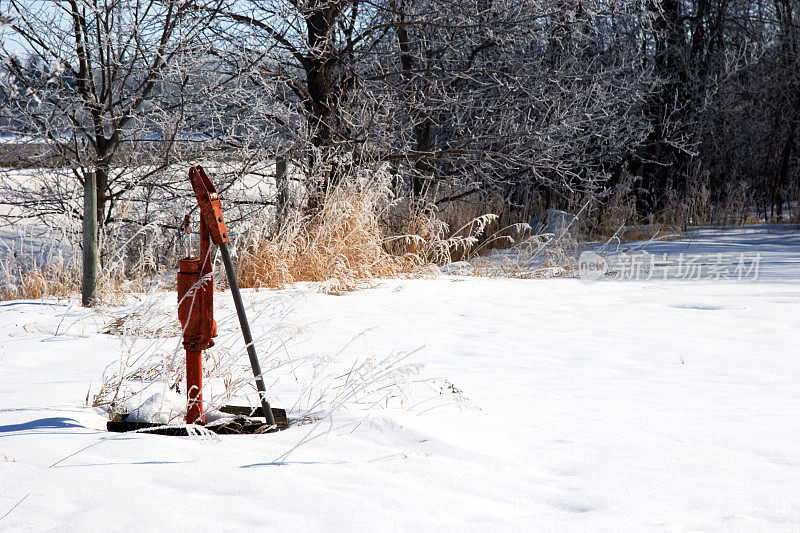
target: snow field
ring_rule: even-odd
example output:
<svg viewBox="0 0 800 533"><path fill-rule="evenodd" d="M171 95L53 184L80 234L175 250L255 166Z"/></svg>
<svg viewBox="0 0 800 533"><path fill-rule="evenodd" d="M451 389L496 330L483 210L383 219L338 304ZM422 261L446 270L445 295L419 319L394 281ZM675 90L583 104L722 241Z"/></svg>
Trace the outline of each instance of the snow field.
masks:
<svg viewBox="0 0 800 533"><path fill-rule="evenodd" d="M639 531L663 530L788 531L800 529L800 385L799 346L800 256L796 232L738 232L704 232L691 239L664 244L674 251L711 253L719 245L763 253L764 275L752 281L669 280L584 282L578 279L520 280L443 276L435 280L385 280L373 289L335 296L318 293L312 283L281 291L244 292L262 358L278 356L264 344L278 331L286 333L283 358L331 361L315 378L308 365L298 366L296 381L286 367L277 367L271 389L275 403L297 417L310 402L298 398L312 377L330 399L353 363L411 353L402 363L422 366L401 393L375 405L352 400L331 413L318 409L322 420L270 435L183 438L105 433L106 411L83 405L91 384L94 395L104 368L119 359L126 339L101 333L112 319L142 304L88 311L67 302L0 301L0 530L159 530L191 527L205 531L260 529L287 531ZM217 294L221 347L241 352L229 294ZM159 345L172 349L177 340L137 339L136 349ZM174 306L174 294L153 295L167 315Z"/></svg>

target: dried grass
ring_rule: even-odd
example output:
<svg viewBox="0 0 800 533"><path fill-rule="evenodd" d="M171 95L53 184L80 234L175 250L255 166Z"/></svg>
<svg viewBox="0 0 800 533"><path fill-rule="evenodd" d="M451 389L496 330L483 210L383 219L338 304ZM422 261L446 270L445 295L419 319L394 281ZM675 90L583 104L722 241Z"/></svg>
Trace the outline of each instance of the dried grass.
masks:
<svg viewBox="0 0 800 533"><path fill-rule="evenodd" d="M40 234L44 230L40 227L30 228L23 225L18 227L18 237L0 242L0 300L66 298L80 293L82 281L82 255L80 249L80 233L69 229L68 221L62 232L51 232L35 238L27 234ZM133 238L121 244L112 238L104 241L104 264L100 270L98 282L98 295L101 303L122 303L127 293L147 291L154 283L164 284L159 274L167 269L165 265L158 266L152 256L154 251L149 254L138 253L134 262L128 252Z"/></svg>
<svg viewBox="0 0 800 533"><path fill-rule="evenodd" d="M12 261L2 261L0 265L2 272L2 278L0 278L0 300L39 299L50 297L66 297L80 289L79 278L62 265L51 265L43 267L36 265L27 268L11 266Z"/></svg>
<svg viewBox="0 0 800 533"><path fill-rule="evenodd" d="M380 219L385 233L397 236L388 240L385 246L393 254L412 253L418 255L429 264L446 265L484 255L494 249L512 246L530 236L530 227L519 216L513 217L499 196L483 198L451 201L440 207L435 204L399 202Z"/></svg>
<svg viewBox="0 0 800 533"><path fill-rule="evenodd" d="M9 300L33 300L49 298L67 298L81 292L82 274L80 263L72 257L66 261L53 259L41 266L38 261L24 262L12 256L0 260L0 301ZM120 262L102 269L98 282L98 292L100 301L106 303L121 303L129 292L143 292L153 281L153 276L140 276L130 277L124 273L124 267Z"/></svg>
<svg viewBox="0 0 800 533"><path fill-rule="evenodd" d="M475 255L468 260L453 264L446 270L450 273L458 275L467 275L485 277L504 277L522 279L536 279L572 276L576 273L578 244L571 231L564 231L557 234L528 235L512 245L500 250L493 251L488 256Z"/></svg>
<svg viewBox="0 0 800 533"><path fill-rule="evenodd" d="M134 312L113 318L101 333L120 336L132 335L143 338L171 338L181 335L181 328L176 316L172 315L166 316L159 312L158 321L152 320L144 320L139 313Z"/></svg>
<svg viewBox="0 0 800 533"><path fill-rule="evenodd" d="M619 243L637 241L662 240L672 240L678 238L693 217L700 219L706 213L708 198L706 189L700 184L686 201L681 200L675 192L669 193L664 202L664 206L659 212L644 217L637 211L635 193L633 192L635 179L632 175L624 175L618 184L612 189L610 194L600 206L595 208L598 213L583 223L585 233L590 241Z"/></svg>
<svg viewBox="0 0 800 533"><path fill-rule="evenodd" d="M237 278L241 287L268 288L281 288L296 282L322 282L321 291L336 294L367 286L375 278L416 277L431 275L433 271L424 254L412 251L393 256L384 246L386 239L379 224L379 213L386 198L383 190L355 190L351 188L340 188L329 195L321 211L311 217L290 216L277 231L273 231L272 220L265 216L247 233L238 248Z"/></svg>

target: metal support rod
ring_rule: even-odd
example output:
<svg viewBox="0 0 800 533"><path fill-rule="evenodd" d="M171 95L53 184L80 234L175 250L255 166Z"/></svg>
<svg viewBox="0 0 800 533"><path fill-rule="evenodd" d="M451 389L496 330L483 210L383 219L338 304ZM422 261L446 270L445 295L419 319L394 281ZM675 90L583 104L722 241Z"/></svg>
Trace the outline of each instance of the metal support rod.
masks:
<svg viewBox="0 0 800 533"><path fill-rule="evenodd" d="M243 336L246 346L265 418L268 425L275 426L276 424L270 405L266 397L266 390L260 365L257 356L251 332L249 326L244 307L227 244L222 242L219 246L228 281L234 301Z"/></svg>

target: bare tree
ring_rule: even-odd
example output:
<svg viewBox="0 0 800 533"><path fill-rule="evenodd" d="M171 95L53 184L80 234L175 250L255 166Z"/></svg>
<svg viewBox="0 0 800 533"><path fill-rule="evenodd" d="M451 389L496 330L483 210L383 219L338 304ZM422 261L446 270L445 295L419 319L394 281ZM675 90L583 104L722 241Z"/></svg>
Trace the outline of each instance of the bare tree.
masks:
<svg viewBox="0 0 800 533"><path fill-rule="evenodd" d="M4 184L4 200L21 208L20 216L67 213L78 218L95 214L82 213L77 191L90 175L96 190L86 192L88 205L96 205L96 220L101 229L114 220L116 204L135 187L162 173L176 138L158 122L165 112L180 115L176 101L163 99L174 64L195 54L214 15L187 10L185 3L159 0L128 0L100 3L93 0L36 3L3 0L6 21L0 53L7 69L0 88L7 110L19 118L9 123L17 127L7 132L30 141L13 145L22 149L13 154L15 166L51 167L56 170L40 175L31 192L30 183Z"/></svg>
<svg viewBox="0 0 800 533"><path fill-rule="evenodd" d="M396 114L407 119L401 157L413 174L412 192L417 195L432 191L430 201L441 202L480 192L504 195L508 203L521 208L533 194L542 194L564 206L583 196L598 194L611 174L649 134L651 125L641 113L648 99L660 81L644 64L636 39L642 14L634 7L610 7L604 2L525 2L501 3L465 0L457 2L404 2L396 5L397 60L380 62L372 79L384 81L383 91L393 91L399 104Z"/></svg>
<svg viewBox="0 0 800 533"><path fill-rule="evenodd" d="M643 63L637 34L643 15L634 5L610 8L603 2L512 2L409 0L378 2L320 0L309 2L234 2L218 8L195 4L197 10L210 10L231 23L227 28L230 56L240 56L241 72L265 87L285 106L284 116L304 117L304 128L287 133L287 140L307 166L307 186L312 206L354 165L390 162L410 185L409 194L441 201L452 196L446 188L501 192L521 203L524 195L537 188L564 198L595 190L650 131L641 111L658 80Z"/></svg>

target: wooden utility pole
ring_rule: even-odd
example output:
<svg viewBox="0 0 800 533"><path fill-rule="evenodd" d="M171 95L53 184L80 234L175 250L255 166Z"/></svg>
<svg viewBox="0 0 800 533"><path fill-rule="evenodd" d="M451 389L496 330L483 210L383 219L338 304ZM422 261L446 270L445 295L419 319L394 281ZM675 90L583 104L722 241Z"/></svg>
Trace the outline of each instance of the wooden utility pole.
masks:
<svg viewBox="0 0 800 533"><path fill-rule="evenodd" d="M84 206L82 235L83 239L83 267L82 290L82 306L89 307L95 305L97 301L98 261L98 243L97 234L98 230L97 219L97 202L96 179L94 169L89 169L84 176Z"/></svg>

